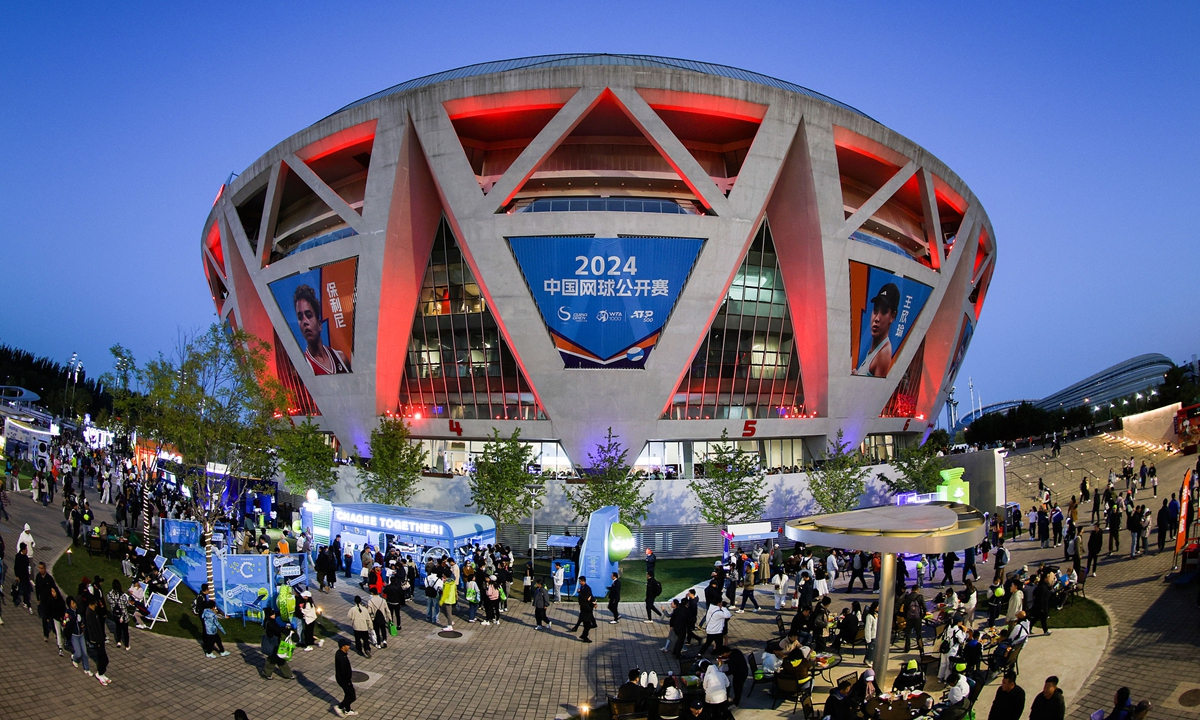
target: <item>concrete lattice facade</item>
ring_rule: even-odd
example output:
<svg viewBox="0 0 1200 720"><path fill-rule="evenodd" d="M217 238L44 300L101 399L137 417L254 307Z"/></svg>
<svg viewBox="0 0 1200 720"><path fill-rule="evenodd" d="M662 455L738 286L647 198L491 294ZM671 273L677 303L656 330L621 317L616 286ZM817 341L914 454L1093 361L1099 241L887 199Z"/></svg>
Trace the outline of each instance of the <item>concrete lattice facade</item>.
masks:
<svg viewBox="0 0 1200 720"><path fill-rule="evenodd" d="M524 438L556 442L579 465L610 426L632 452L652 441L713 440L723 433L744 440L793 439L811 459L840 428L852 442L889 434L899 443L931 428L979 316L996 257L994 234L981 204L955 174L923 148L845 105L797 87L733 69L638 56L592 55L526 59L463 69L396 87L339 111L276 145L221 191L201 234L203 263L220 317L272 344L271 364L293 391L295 415L312 415L351 452L366 452L366 437L381 415L404 414L418 437L468 441L520 427ZM668 249L681 238L704 241L670 307L669 318L641 353L630 348L631 367L567 367L510 237L646 237ZM885 327L890 360L879 366L867 322L898 293L913 312ZM295 313L305 309L302 285L314 291L317 335L307 347ZM745 302L770 295L777 306L756 331ZM570 199L593 201L592 211L535 211ZM624 197L642 211L602 211ZM414 340L417 323L442 340ZM452 337L469 344L454 351Z"/></svg>

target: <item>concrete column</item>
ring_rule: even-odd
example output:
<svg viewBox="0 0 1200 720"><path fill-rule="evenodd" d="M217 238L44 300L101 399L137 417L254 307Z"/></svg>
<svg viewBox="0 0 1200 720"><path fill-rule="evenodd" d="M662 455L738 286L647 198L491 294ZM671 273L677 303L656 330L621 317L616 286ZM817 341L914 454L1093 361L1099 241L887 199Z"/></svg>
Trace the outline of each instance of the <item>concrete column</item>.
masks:
<svg viewBox="0 0 1200 720"><path fill-rule="evenodd" d="M895 553L881 553L881 571L877 631L873 662L877 687L882 687L887 669L892 632L893 628L895 583L895 568L896 558Z"/></svg>

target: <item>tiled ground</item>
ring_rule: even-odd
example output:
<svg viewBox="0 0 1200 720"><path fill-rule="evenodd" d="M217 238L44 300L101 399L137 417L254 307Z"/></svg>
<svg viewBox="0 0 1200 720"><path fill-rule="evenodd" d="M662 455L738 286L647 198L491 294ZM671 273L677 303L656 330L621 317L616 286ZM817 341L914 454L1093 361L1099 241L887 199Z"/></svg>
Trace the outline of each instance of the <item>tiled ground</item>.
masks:
<svg viewBox="0 0 1200 720"><path fill-rule="evenodd" d="M580 703L601 703L606 692L614 692L629 667L679 671L660 649L667 631L666 623L642 624L639 603L622 608L636 619L609 626L607 612L601 612L594 645L580 644L562 625L574 621L573 606L552 609L553 630L533 631L532 612L522 603L514 600L502 626L485 628L458 622L464 638L445 641L414 607L401 635L369 660L352 656L355 667L382 676L372 687L360 691L356 709L371 718L531 718L548 720L571 714ZM5 602L0 630L0 718L110 718L114 712L137 718L228 718L236 708L244 708L251 719L327 717L340 692L332 680L333 646L298 655L292 665L298 681L261 681L256 670L263 660L255 645L230 646L230 658L206 660L195 642L134 631L132 651L110 651L112 685L105 688L57 656L53 646L38 642L40 621ZM1153 555L1135 560L1113 558L1102 563L1100 577L1088 585L1088 596L1105 604L1114 618L1111 644L1078 698L1068 698L1070 717L1084 717L1097 708L1109 706L1116 687L1130 685L1137 699L1145 698L1160 706L1183 680L1197 677L1199 643L1194 587L1180 592L1161 583L1171 557ZM12 521L0 524L11 554L21 522L31 523L38 545L34 558L51 562L68 544L58 509L36 506L27 495L10 494ZM745 649L758 648L774 634L774 612L736 614L730 625L730 638ZM1020 542L1012 562L1029 564L1060 554ZM1186 462L1159 461L1160 477L1174 485ZM1153 718L1195 718L1200 712L1157 706ZM325 596L324 603L328 615L342 618L348 597ZM836 593L839 602L868 599L867 595ZM1036 692L1041 678L1021 678L1028 692ZM770 607L770 593L763 592L759 601ZM1055 636L1039 642L1059 642Z"/></svg>

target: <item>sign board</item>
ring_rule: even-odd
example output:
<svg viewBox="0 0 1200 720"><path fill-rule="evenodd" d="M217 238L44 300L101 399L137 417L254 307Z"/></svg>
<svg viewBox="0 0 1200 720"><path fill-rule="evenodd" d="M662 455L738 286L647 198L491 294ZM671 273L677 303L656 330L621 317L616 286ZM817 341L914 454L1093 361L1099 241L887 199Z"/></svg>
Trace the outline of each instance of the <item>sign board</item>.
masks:
<svg viewBox="0 0 1200 720"><path fill-rule="evenodd" d="M758 522L729 524L726 531L731 534L735 543L740 541L751 540L756 540L777 539L780 535L773 530L769 521L764 522Z"/></svg>
<svg viewBox="0 0 1200 720"><path fill-rule="evenodd" d="M655 346L704 243L702 239L669 237L512 237L508 242L566 367L642 369Z"/></svg>

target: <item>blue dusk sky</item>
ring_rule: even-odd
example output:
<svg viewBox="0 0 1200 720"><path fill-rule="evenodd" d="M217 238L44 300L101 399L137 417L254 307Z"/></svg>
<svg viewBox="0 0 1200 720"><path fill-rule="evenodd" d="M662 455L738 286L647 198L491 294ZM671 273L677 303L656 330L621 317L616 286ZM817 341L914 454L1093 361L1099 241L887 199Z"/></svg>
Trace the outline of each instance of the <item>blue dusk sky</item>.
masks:
<svg viewBox="0 0 1200 720"><path fill-rule="evenodd" d="M1161 352L1180 363L1200 351L1195 289L1200 257L1194 222L1200 154L1200 45L1195 42L1200 6L1194 3L655 3L610 1L602 3L51 3L9 2L0 25L0 205L7 224L0 246L0 267L9 300L0 321L0 340L64 362L77 350L91 375L110 368L109 345L120 341L141 358L171 347L179 332L203 327L216 319L200 263L200 228L221 183L282 140L351 101L407 79L481 61L560 52L628 52L688 58L745 68L801 84L850 104L935 153L971 187L992 218L998 246L998 267L958 383L965 406L968 376L985 402L1044 395L1122 359L1145 352Z"/></svg>

